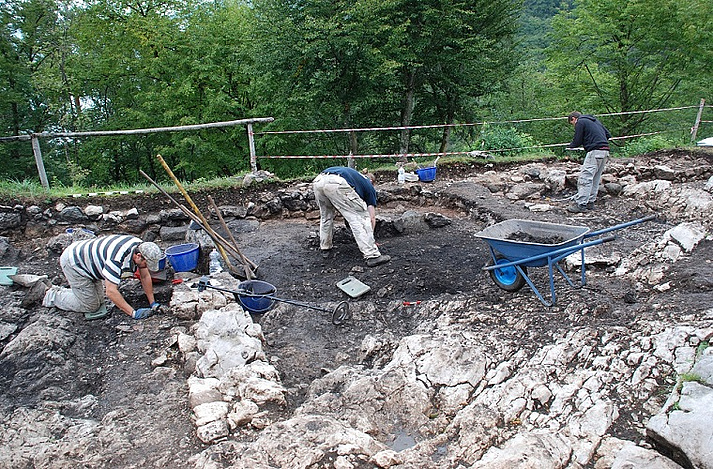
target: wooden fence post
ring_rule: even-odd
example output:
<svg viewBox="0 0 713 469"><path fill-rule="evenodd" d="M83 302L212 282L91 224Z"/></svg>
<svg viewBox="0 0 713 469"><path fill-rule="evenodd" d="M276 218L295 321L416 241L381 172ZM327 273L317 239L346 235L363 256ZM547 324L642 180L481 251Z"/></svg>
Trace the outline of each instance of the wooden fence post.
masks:
<svg viewBox="0 0 713 469"><path fill-rule="evenodd" d="M251 123L247 123L247 130L249 143L250 161L250 166L253 173L257 173L257 168L255 147L254 136L253 128Z"/></svg>
<svg viewBox="0 0 713 469"><path fill-rule="evenodd" d="M34 156L40 179L43 188L47 191L49 190L49 185L43 161L41 151L39 140L36 135L31 135L31 142Z"/></svg>
<svg viewBox="0 0 713 469"><path fill-rule="evenodd" d="M695 143L696 138L698 129L701 121L702 114L705 104L705 99L701 98L700 104L695 123L691 129L691 144Z"/></svg>

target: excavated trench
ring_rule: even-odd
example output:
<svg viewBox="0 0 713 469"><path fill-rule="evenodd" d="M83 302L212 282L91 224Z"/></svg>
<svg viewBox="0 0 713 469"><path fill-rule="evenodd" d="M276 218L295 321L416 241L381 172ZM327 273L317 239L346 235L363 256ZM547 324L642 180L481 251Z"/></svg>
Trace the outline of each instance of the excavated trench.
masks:
<svg viewBox="0 0 713 469"><path fill-rule="evenodd" d="M531 212L523 201L514 202L443 170L435 183L402 188L388 183L380 187L385 197L378 211L377 242L393 261L372 269L366 267L347 228L338 225L333 256L323 260L318 249L318 219L282 210L282 216L228 222L243 253L259 265L258 276L278 288L276 296L328 309L347 299L352 316L345 324L333 325L329 313L282 303L253 319L262 326L265 354L288 391L286 408L270 410L286 418L306 400L310 383L342 365L381 366L359 349L366 335L392 338L392 344L412 333L421 323L439 321L439 314L421 306L432 301L445 305L454 300L467 305L462 314L450 313L466 331L490 331L512 326L508 320L499 318L498 311L521 311L522 349L535 349L563 330L583 326L603 327L629 323L656 310L658 293L628 280L611 276L612 266L604 264L588 267L588 286L575 290L557 278L558 304L547 309L527 287L513 294L499 289L481 268L491 259L487 244L473 235L487 226L507 218L528 218L556 223L585 225L594 230L657 212L657 207L645 206L635 200L606 195L597 211L573 219L564 211L572 186L548 201L554 208L545 212ZM132 450L98 458L95 467L143 467L160 464L176 467L193 467L187 461L204 447L196 438L186 394L186 379L191 369L169 340L174 330L189 331L194 322L167 315L134 322L115 308L107 319L89 322L79 315L36 306L27 309L19 306L28 290L17 285L4 288L0 301L3 351L0 357L0 413L7 419L18 420L18 408L54 409L65 418L90 418L100 422L108 438L113 430L135 429ZM63 283L57 253L46 246L68 225L52 223L29 223L23 233L7 233L10 248L1 253L3 265L16 265L23 273L46 274L56 283ZM667 301L685 305L693 295L697 301L710 302L712 290L694 279L713 278L710 262L711 241L701 243L699 257L689 259L671 276L681 279L680 287L667 292ZM600 255L632 251L674 226L664 218L624 230L615 242L603 245ZM169 203L149 197L89 201L116 210L135 207L143 218L171 208ZM352 300L335 285L350 275L371 287L368 294ZM220 207L244 205L248 192L211 194ZM145 301L137 281L122 283L122 291L132 305ZM393 448L413 445L411 434L407 430L384 441ZM172 284L156 284L157 299L168 304L172 294ZM547 289L548 276L545 269L530 269L531 280ZM119 232L128 226L98 227L85 225L99 233ZM275 200L274 188L260 192L259 200ZM254 434L238 431L230 437L249 442ZM621 436L632 431L621 419ZM206 194L197 194L195 200L202 206ZM180 242L156 240L163 247ZM147 230L158 234L161 227L149 226ZM13 339L26 335L20 345Z"/></svg>

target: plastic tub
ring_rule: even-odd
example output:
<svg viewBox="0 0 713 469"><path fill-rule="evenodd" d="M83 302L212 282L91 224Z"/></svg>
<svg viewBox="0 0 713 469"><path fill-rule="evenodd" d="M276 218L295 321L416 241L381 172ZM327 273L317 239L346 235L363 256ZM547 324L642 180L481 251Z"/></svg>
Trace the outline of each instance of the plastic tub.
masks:
<svg viewBox="0 0 713 469"><path fill-rule="evenodd" d="M250 313L263 313L268 311L273 305L275 300L272 298L267 298L260 295L274 295L276 291L276 287L267 282L256 280L249 280L240 283L238 287L238 299L241 305Z"/></svg>
<svg viewBox="0 0 713 469"><path fill-rule="evenodd" d="M18 269L17 267L3 266L0 269L0 285L9 286L13 285L13 280L9 277L16 274Z"/></svg>
<svg viewBox="0 0 713 469"><path fill-rule="evenodd" d="M186 272L191 271L197 268L199 256L199 245L194 243L185 243L167 248L165 252L167 258L175 272Z"/></svg>
<svg viewBox="0 0 713 469"><path fill-rule="evenodd" d="M430 182L434 180L436 176L436 167L420 168L415 170L418 176L420 181L425 182Z"/></svg>

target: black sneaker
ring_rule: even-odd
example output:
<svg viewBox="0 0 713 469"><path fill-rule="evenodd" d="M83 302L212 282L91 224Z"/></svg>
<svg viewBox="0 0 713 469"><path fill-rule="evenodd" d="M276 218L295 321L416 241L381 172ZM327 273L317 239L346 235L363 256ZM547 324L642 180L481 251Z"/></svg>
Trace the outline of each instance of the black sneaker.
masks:
<svg viewBox="0 0 713 469"><path fill-rule="evenodd" d="M380 255L379 257L371 258L366 259L366 265L369 267L373 267L389 262L392 258L388 255Z"/></svg>
<svg viewBox="0 0 713 469"><path fill-rule="evenodd" d="M331 249L327 249L325 250L321 250L321 252L322 258L326 259L330 258L332 254L332 250Z"/></svg>
<svg viewBox="0 0 713 469"><path fill-rule="evenodd" d="M594 202L589 202L586 204L586 208L589 210L594 210Z"/></svg>
<svg viewBox="0 0 713 469"><path fill-rule="evenodd" d="M575 204L574 204L570 206L566 209L571 213L582 213L587 211L588 209L587 205Z"/></svg>

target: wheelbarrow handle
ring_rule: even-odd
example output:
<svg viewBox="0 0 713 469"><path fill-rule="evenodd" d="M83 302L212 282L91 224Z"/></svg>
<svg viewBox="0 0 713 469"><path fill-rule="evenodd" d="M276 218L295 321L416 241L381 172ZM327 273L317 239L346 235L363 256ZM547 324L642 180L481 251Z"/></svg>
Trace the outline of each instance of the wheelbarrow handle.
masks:
<svg viewBox="0 0 713 469"><path fill-rule="evenodd" d="M537 255L513 261L509 261L505 263L497 263L493 265L485 266L481 269L487 271L505 268L513 266L525 264L530 262L546 258L550 260L565 257L575 252L584 250L585 248L613 241L617 238L613 235L607 237L587 242L550 251Z"/></svg>
<svg viewBox="0 0 713 469"><path fill-rule="evenodd" d="M625 228L633 225L638 224L656 219L658 217L655 215L649 215L649 216L642 218L623 223L615 226L592 232L588 233L583 236L584 238L588 238L601 235L609 232Z"/></svg>

